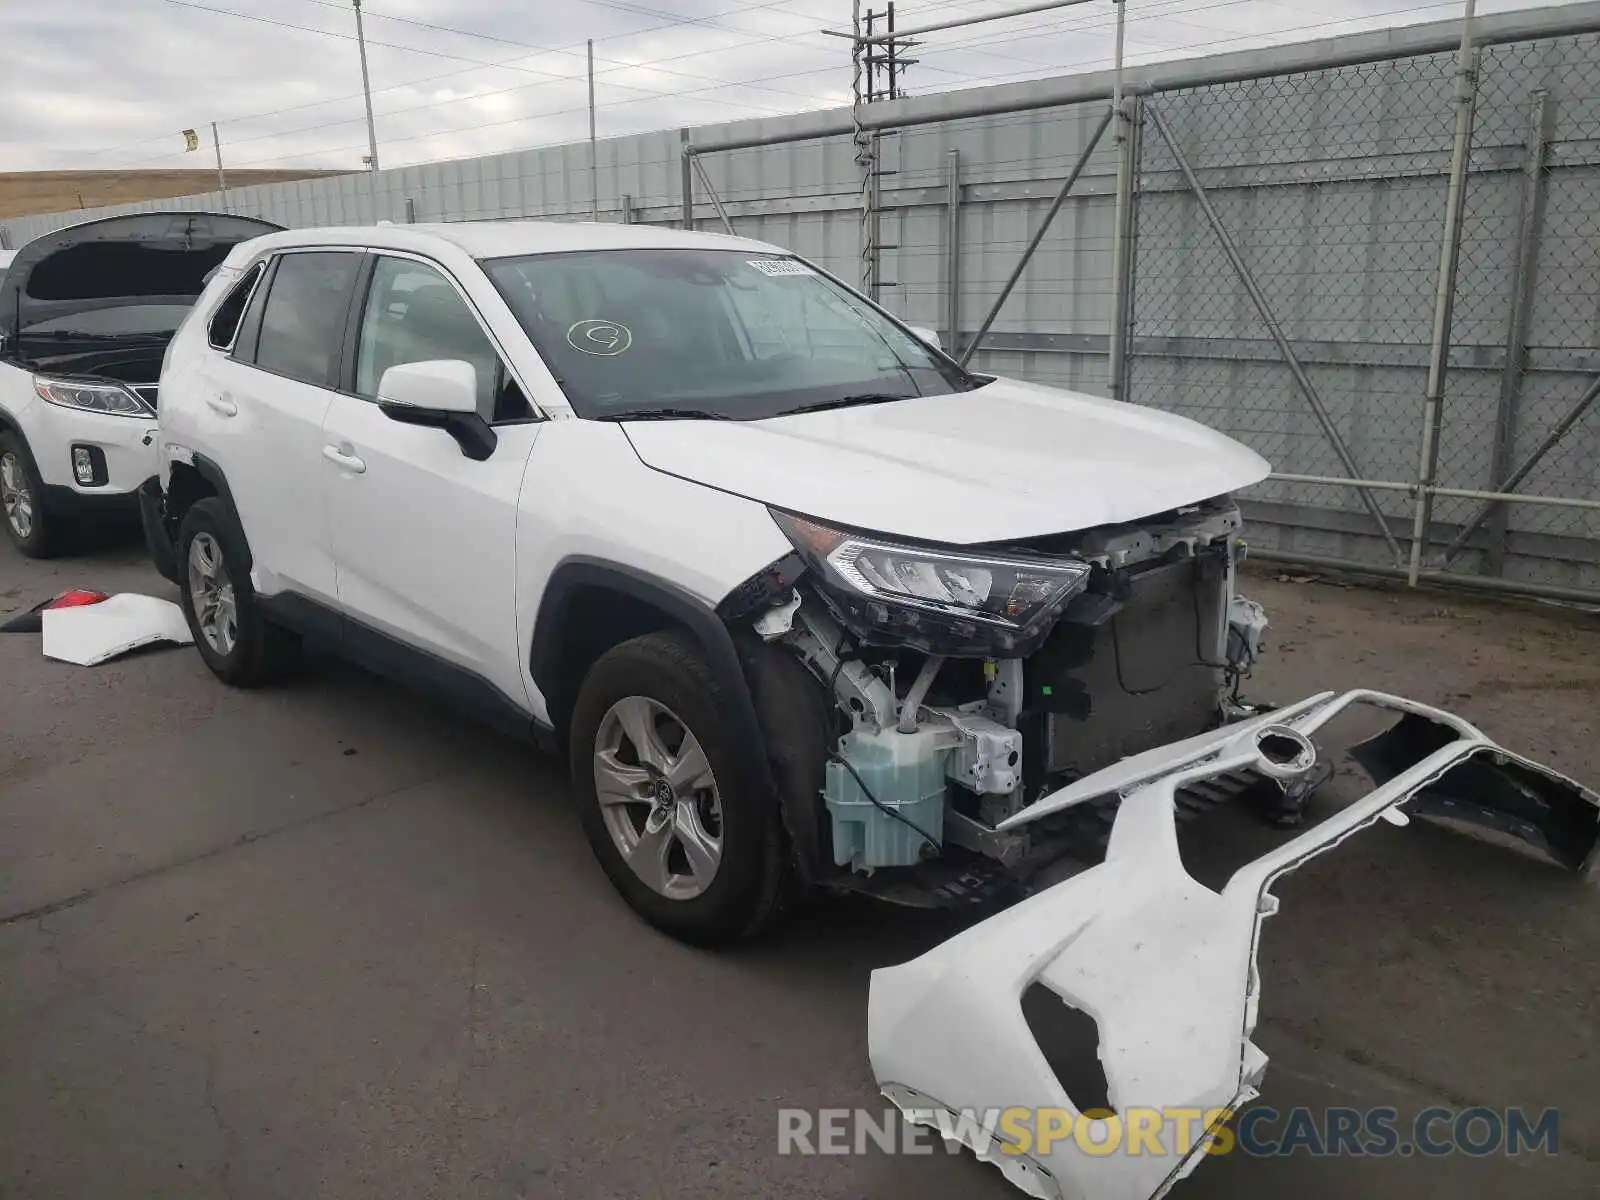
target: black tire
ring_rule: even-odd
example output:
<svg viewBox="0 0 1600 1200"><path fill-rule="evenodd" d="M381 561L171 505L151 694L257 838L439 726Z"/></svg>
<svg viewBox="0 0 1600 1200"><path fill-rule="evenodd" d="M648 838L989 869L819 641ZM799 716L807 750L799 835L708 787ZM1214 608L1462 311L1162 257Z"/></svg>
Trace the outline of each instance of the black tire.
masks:
<svg viewBox="0 0 1600 1200"><path fill-rule="evenodd" d="M231 508L221 498L209 497L193 503L182 520L177 541L177 566L180 577L180 604L203 661L221 681L237 687L256 687L290 674L300 661L299 638L266 619L250 584L243 533ZM204 534L220 549L222 562L233 589L237 633L231 647L225 653L209 641L196 610L196 598L190 583L189 564L193 542Z"/></svg>
<svg viewBox="0 0 1600 1200"><path fill-rule="evenodd" d="M19 533L10 520L0 513L0 522L10 540L24 556L39 559L50 558L66 549L67 522L57 514L47 512L44 502L44 486L26 441L19 433L0 430L0 460L12 457L31 498L31 528L26 536Z"/></svg>
<svg viewBox="0 0 1600 1200"><path fill-rule="evenodd" d="M581 686L574 709L570 735L571 770L583 828L598 861L619 893L648 923L685 942L705 946L724 945L746 939L773 926L783 913L790 863L777 801L748 746L736 744L724 715L732 703L691 636L676 631L647 634L614 647L594 664ZM668 708L700 742L715 779L721 810L722 855L710 884L692 898L674 899L650 887L629 865L605 824L593 775L597 736L611 707L629 697L644 697Z"/></svg>

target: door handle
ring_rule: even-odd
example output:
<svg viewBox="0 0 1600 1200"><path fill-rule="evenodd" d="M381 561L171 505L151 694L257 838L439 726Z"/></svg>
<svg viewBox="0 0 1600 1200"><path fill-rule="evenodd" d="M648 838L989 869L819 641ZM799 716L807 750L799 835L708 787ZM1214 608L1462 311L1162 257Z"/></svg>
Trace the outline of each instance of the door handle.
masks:
<svg viewBox="0 0 1600 1200"><path fill-rule="evenodd" d="M232 417L238 414L238 406L227 394L207 397L206 402L211 409L223 417Z"/></svg>
<svg viewBox="0 0 1600 1200"><path fill-rule="evenodd" d="M348 453L335 445L325 445L322 452L323 456L329 461L343 469L355 474L365 473L366 467L365 462L353 453Z"/></svg>

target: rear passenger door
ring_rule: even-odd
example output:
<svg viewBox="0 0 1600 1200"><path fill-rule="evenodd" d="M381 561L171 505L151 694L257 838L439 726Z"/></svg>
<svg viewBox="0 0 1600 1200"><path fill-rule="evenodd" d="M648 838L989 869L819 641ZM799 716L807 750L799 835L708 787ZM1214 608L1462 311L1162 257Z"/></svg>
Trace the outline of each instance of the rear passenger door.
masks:
<svg viewBox="0 0 1600 1200"><path fill-rule="evenodd" d="M357 251L286 251L271 263L235 336L231 356L214 360L196 423L196 447L216 460L227 480L250 547L258 589L264 594L292 591L331 605L336 601L335 575L323 494L325 483L322 428L340 366L349 309L363 258Z"/></svg>
<svg viewBox="0 0 1600 1200"><path fill-rule="evenodd" d="M345 385L330 403L323 431L324 475L340 605L349 619L345 639L354 649L366 630L390 636L479 677L523 709L528 701L517 649L515 547L518 500L527 460L540 428L502 356L465 294L440 266L418 258L384 253L372 257L351 328ZM395 422L383 414L375 400L384 371L407 362L463 359L476 369L480 415L492 425L498 442L486 461L474 461L445 430Z"/></svg>

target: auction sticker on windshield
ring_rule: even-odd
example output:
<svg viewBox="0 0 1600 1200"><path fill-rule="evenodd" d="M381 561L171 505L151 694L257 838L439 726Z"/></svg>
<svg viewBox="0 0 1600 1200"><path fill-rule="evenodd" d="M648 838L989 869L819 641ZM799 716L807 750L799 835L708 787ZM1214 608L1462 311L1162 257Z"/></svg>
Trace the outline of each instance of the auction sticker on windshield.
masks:
<svg viewBox="0 0 1600 1200"><path fill-rule="evenodd" d="M817 273L805 264L791 260L747 260L749 265L771 277L788 276L813 276Z"/></svg>

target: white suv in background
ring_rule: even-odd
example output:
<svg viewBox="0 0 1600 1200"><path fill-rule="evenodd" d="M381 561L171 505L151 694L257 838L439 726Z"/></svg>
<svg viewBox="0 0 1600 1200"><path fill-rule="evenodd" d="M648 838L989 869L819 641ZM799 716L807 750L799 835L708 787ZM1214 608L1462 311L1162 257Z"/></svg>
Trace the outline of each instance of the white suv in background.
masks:
<svg viewBox="0 0 1600 1200"><path fill-rule="evenodd" d="M726 941L760 929L807 887L853 889L920 904L1007 885L1087 829L1074 808L1037 840L996 828L1065 780L1217 724L1260 639L1261 610L1232 595L1239 515L1228 494L1263 479L1268 465L1253 452L1180 416L967 372L914 331L818 269L770 244L648 227L523 222L310 230L270 235L235 249L173 341L161 379L159 477L141 491L152 557L180 590L200 655L224 682L255 685L290 666L303 642L323 643L378 671L428 689L569 754L583 825L600 863L626 899L651 922L691 941Z"/></svg>
<svg viewBox="0 0 1600 1200"><path fill-rule="evenodd" d="M282 227L254 219L203 213L177 212L116 217L57 230L21 247L0 277L0 493L6 534L25 555L41 557L64 549L75 522L108 513L136 511L134 492L154 470L157 385L163 353L173 333L203 289L206 277L239 242Z"/></svg>

